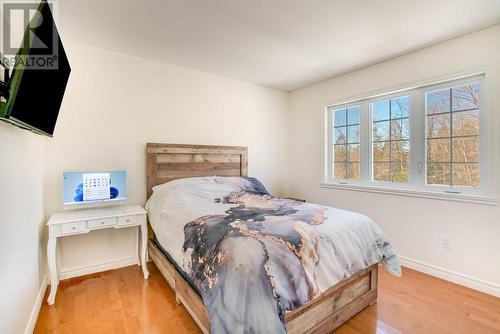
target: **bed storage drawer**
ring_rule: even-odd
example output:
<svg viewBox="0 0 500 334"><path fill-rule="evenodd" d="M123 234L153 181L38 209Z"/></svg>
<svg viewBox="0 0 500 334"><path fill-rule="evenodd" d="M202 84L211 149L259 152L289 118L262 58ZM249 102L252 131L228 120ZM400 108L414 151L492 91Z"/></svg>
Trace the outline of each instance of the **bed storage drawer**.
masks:
<svg viewBox="0 0 500 334"><path fill-rule="evenodd" d="M378 267L376 264L355 274L346 280L340 282L326 291L319 297L301 306L293 312L287 312L285 317L287 330L288 334L319 333L330 333L335 329L341 325L347 320L377 299L377 285Z"/></svg>
<svg viewBox="0 0 500 334"><path fill-rule="evenodd" d="M98 228L102 228L112 226L116 224L116 218L102 218L104 219L89 220L88 223L88 227L92 229Z"/></svg>

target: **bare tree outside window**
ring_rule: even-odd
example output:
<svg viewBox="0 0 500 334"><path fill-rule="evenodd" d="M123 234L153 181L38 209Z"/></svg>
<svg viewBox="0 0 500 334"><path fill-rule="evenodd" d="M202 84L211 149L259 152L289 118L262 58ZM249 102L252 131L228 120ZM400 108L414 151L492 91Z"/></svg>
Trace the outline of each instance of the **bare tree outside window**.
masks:
<svg viewBox="0 0 500 334"><path fill-rule="evenodd" d="M374 181L408 183L409 179L409 113L410 105L409 96L395 98L372 102L372 122L373 178Z"/></svg>
<svg viewBox="0 0 500 334"><path fill-rule="evenodd" d="M480 171L479 164L479 91L480 87L478 82L465 85L426 93L426 128L427 184L434 185L446 185L456 187L467 187L478 188Z"/></svg>
<svg viewBox="0 0 500 334"><path fill-rule="evenodd" d="M347 108L333 110L333 138L334 160L333 171L335 179L352 180L360 180L360 106L355 106Z"/></svg>

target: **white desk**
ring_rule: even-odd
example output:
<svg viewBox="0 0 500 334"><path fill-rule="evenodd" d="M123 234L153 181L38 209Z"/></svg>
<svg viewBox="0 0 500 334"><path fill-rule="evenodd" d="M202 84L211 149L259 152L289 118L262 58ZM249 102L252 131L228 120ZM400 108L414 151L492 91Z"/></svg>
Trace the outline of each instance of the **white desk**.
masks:
<svg viewBox="0 0 500 334"><path fill-rule="evenodd" d="M51 306L54 302L58 284L57 252L57 238L72 235L83 234L88 233L93 230L108 228L123 228L137 226L140 228L139 264L141 265L145 280L149 275L146 264L147 240L147 221L146 216L147 212L139 205L132 205L130 206L123 206L99 208L59 212L52 215L47 223L48 231L48 237L47 252L49 276L51 288L47 302Z"/></svg>

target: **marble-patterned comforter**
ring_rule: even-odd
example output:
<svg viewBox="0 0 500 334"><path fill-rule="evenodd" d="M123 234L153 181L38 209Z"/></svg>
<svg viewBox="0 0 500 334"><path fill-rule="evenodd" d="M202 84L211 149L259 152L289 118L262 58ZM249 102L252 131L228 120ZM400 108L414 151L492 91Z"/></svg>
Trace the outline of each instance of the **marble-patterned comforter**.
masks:
<svg viewBox="0 0 500 334"><path fill-rule="evenodd" d="M205 177L175 180L156 187L147 206L150 221L158 241L185 272L197 288L209 312L212 333L285 333L284 318L285 312L291 311L314 298L327 289L360 270L380 261L394 274L400 275L399 261L389 242L385 240L379 228L367 217L357 213L306 203L272 197L260 182L254 178L216 177Z"/></svg>

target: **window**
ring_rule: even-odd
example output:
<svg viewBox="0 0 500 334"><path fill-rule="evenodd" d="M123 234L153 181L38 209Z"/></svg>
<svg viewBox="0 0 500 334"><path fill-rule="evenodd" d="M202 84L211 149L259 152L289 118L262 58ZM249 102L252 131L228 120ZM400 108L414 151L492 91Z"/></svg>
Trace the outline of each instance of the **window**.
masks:
<svg viewBox="0 0 500 334"><path fill-rule="evenodd" d="M358 180L360 176L360 111L359 106L353 106L348 108L333 110L334 119L333 123L334 143L334 179L353 180Z"/></svg>
<svg viewBox="0 0 500 334"><path fill-rule="evenodd" d="M372 139L373 165L373 180L377 181L407 183L409 176L408 164L409 162L409 96L377 101L372 103Z"/></svg>
<svg viewBox="0 0 500 334"><path fill-rule="evenodd" d="M327 107L327 145L325 151L325 184L354 184L357 188L365 186L397 189L472 194L485 191L485 152L481 149L484 142L486 130L481 127L482 119L485 115L484 104L484 75L477 75L468 77L391 93L382 94Z"/></svg>
<svg viewBox="0 0 500 334"><path fill-rule="evenodd" d="M466 85L439 90L426 93L426 126L427 184L435 185L462 186L475 188L479 187L479 89L479 83L475 82Z"/></svg>

